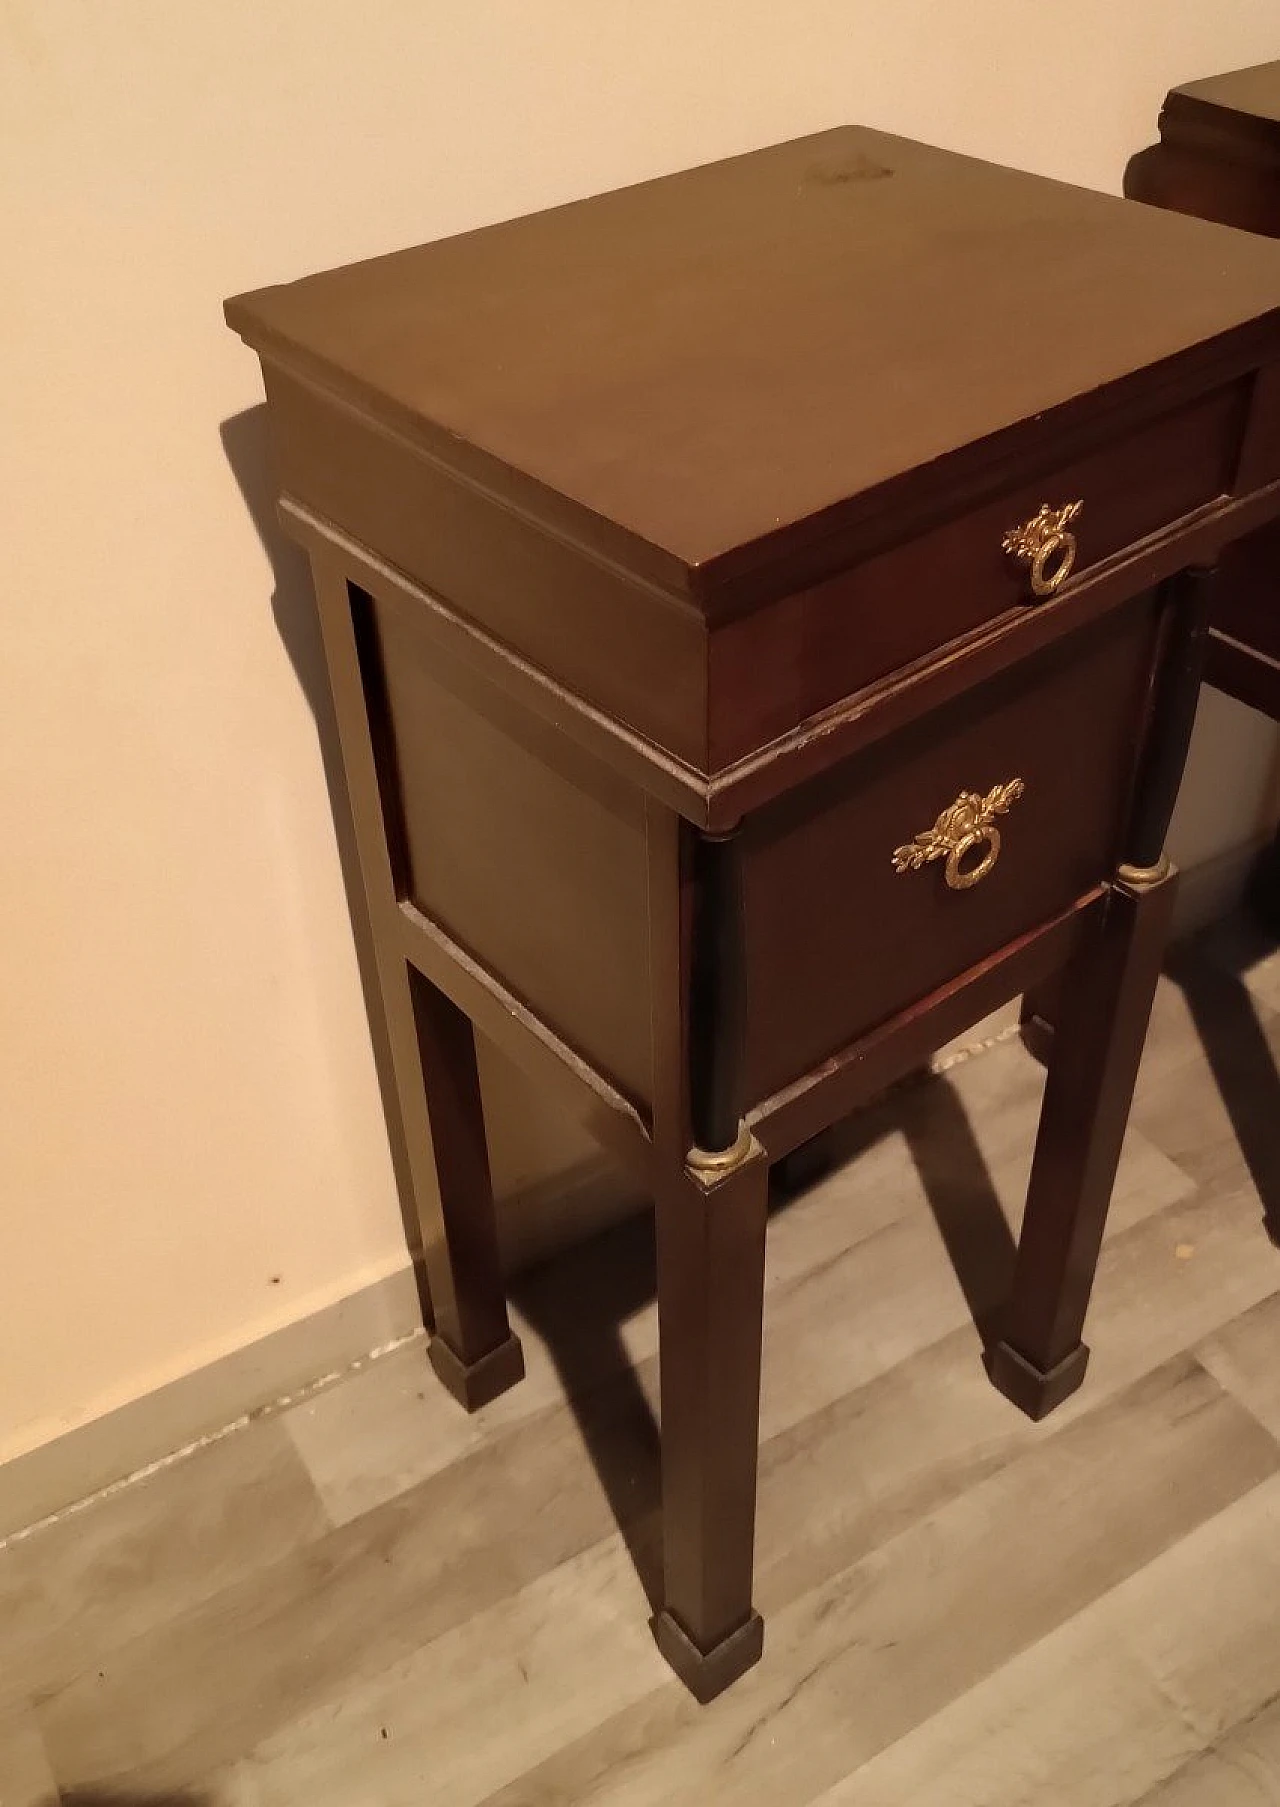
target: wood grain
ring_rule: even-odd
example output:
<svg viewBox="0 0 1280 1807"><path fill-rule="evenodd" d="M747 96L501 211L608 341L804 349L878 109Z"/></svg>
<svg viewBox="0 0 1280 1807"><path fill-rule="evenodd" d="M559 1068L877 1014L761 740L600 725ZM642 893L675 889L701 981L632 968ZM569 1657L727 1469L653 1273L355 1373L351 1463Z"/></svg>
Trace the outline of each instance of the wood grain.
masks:
<svg viewBox="0 0 1280 1807"><path fill-rule="evenodd" d="M373 411L405 438L511 507L534 511L560 531L677 584L697 569L696 597L714 612L710 566L729 557L750 565L883 509L888 484L943 459L930 484L956 486L967 467L1034 463L1074 425L1070 405L1085 397L1090 414L1124 400L1126 383L1149 397L1170 375L1203 393L1250 339L1276 344L1280 249L1158 213L1137 213L1111 198L850 126L234 300L227 317L261 352ZM947 244L946 306L938 307L936 246ZM857 397L857 407L831 407L832 396ZM1130 380L1154 367L1156 385Z"/></svg>
<svg viewBox="0 0 1280 1807"><path fill-rule="evenodd" d="M1028 662L887 739L749 819L743 831L748 969L752 976L747 1072L748 1099L755 1104L879 1022L1072 906L1110 875L1116 862L1130 767L1154 650L1156 613L1145 597L1063 643L1052 661ZM926 831L963 790L979 794L1019 778L1024 791L998 823L1002 847L991 875L969 891L948 888L940 861L902 874L891 862L895 849Z"/></svg>

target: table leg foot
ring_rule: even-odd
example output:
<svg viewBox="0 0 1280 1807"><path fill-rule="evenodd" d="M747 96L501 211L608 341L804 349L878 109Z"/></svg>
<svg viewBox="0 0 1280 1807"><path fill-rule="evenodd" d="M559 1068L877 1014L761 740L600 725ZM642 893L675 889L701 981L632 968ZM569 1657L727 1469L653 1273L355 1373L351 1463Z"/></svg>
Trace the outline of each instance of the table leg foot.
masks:
<svg viewBox="0 0 1280 1807"><path fill-rule="evenodd" d="M745 1623L706 1652L696 1645L672 1615L664 1609L652 1621L654 1637L662 1656L700 1704L706 1704L717 1696L760 1660L763 1648L763 1619L754 1610Z"/></svg>
<svg viewBox="0 0 1280 1807"><path fill-rule="evenodd" d="M994 1346L986 1358L987 1373L995 1388L1035 1422L1043 1419L1082 1385L1089 1357L1089 1347L1081 1343L1047 1372L1041 1370L1007 1342L1002 1341Z"/></svg>
<svg viewBox="0 0 1280 1807"><path fill-rule="evenodd" d="M1033 1058L1047 1068L1053 1051L1056 1024L1060 1012L1060 975L1054 974L1022 998L1019 1027L1021 1041Z"/></svg>
<svg viewBox="0 0 1280 1807"><path fill-rule="evenodd" d="M518 1337L511 1333L505 1341L470 1364L464 1363L440 1335L433 1336L428 1346L428 1358L438 1378L449 1393L470 1413L486 1405L523 1379L525 1370L522 1346Z"/></svg>
<svg viewBox="0 0 1280 1807"><path fill-rule="evenodd" d="M1024 1047L1040 1065L1047 1067L1052 1054L1054 1031L1052 1023L1037 1013L1023 1014L1019 1026L1020 1038Z"/></svg>

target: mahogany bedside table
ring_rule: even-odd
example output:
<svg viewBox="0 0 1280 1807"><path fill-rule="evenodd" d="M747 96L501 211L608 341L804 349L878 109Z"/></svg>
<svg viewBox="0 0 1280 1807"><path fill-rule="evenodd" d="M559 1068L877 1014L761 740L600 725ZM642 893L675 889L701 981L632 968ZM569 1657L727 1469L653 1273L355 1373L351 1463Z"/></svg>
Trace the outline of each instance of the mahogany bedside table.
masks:
<svg viewBox="0 0 1280 1807"><path fill-rule="evenodd" d="M659 1646L696 1695L708 1699L761 1655L752 1576L767 1168L1007 998L1067 968L1008 1320L989 1361L994 1384L1035 1417L1074 1391L1085 1373L1082 1326L1169 912L1174 879L1162 850L1199 682L1210 566L1228 541L1280 513L1280 247L874 132L849 127L237 299L226 314L262 358L285 518L313 563L368 914L357 925L377 972L369 999L393 1139L422 1224L438 1376L468 1408L490 1399L523 1371L502 1295L472 1025L565 1095L654 1193L658 1230L665 1564Z"/></svg>
<svg viewBox="0 0 1280 1807"><path fill-rule="evenodd" d="M1159 119L1160 141L1133 157L1126 172L1125 189L1131 199L1280 239L1280 61L1187 83L1168 92ZM1208 683L1276 720L1280 720L1280 521L1271 521L1226 546L1217 568L1203 676ZM1023 999L1022 1036L1029 1050L1046 1063L1058 1009L1056 978ZM1254 901L1273 929L1280 930L1280 834L1276 835L1254 888ZM1280 1232L1271 1224L1267 1231L1276 1240Z"/></svg>
<svg viewBox="0 0 1280 1807"><path fill-rule="evenodd" d="M1280 239L1280 61L1187 84L1168 93L1160 118L1160 142L1134 160L1129 180L1136 199ZM1216 591L1205 675L1208 682L1280 721L1280 524L1243 537L1224 557ZM1280 848L1273 849L1269 890L1276 893L1280 879ZM1271 897L1269 915L1280 923L1280 897Z"/></svg>

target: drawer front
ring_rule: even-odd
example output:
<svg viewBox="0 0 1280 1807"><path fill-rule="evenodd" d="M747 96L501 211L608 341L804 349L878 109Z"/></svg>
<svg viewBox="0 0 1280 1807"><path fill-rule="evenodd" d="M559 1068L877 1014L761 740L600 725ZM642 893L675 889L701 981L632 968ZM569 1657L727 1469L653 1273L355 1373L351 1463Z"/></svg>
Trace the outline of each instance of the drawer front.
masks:
<svg viewBox="0 0 1280 1807"><path fill-rule="evenodd" d="M743 829L748 991L747 1094L754 1104L802 1075L867 1031L1075 902L1115 870L1155 649L1158 613L1154 594L1141 597L928 718L894 734L748 820Z"/></svg>
<svg viewBox="0 0 1280 1807"><path fill-rule="evenodd" d="M1054 512L1081 503L1079 514L1062 525L1074 548L1065 584L1145 537L1163 529L1233 488L1249 399L1249 384L1242 380L1142 429L1026 477L1000 495L825 580L723 625L711 638L711 767L720 770L815 714L1014 608L1036 606L1030 547L1024 557L1006 548L1006 536L1034 521L1043 503ZM1050 585L1065 561L1066 542L1049 549L1039 573Z"/></svg>

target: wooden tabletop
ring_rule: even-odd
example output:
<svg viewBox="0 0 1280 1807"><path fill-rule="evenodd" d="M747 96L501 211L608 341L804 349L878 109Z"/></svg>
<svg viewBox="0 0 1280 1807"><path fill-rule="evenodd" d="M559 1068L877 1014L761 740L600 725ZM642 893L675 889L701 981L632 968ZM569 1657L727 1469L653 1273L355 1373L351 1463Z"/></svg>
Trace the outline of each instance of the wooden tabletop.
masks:
<svg viewBox="0 0 1280 1807"><path fill-rule="evenodd" d="M1166 105L1181 116L1213 113L1244 116L1272 129L1267 135L1280 148L1280 62L1270 62L1183 84L1170 91Z"/></svg>
<svg viewBox="0 0 1280 1807"><path fill-rule="evenodd" d="M1280 352L1280 245L858 127L847 127L234 299L227 318L260 352L357 403L458 470L537 514L549 497L575 505L587 539L593 522L647 544L690 572L892 482L961 447L972 447L1263 317Z"/></svg>

